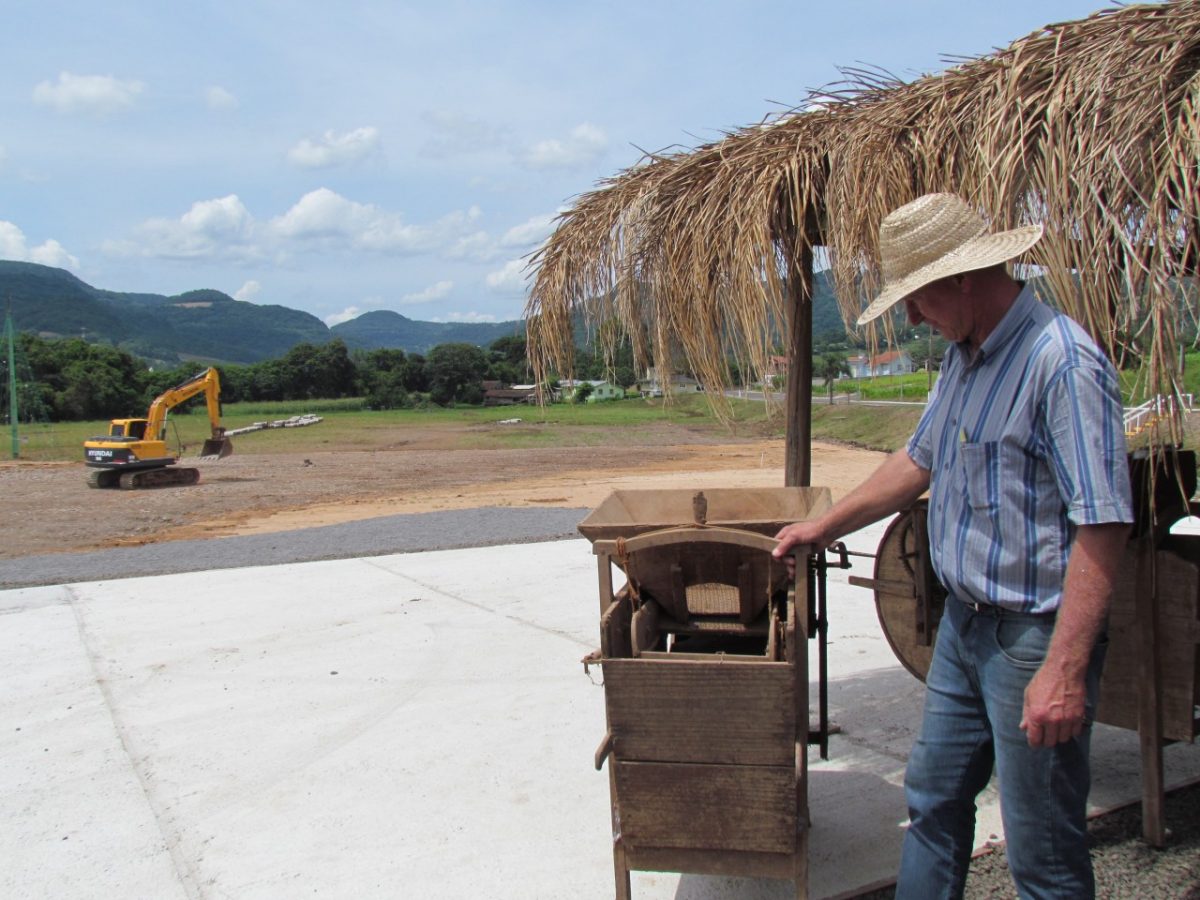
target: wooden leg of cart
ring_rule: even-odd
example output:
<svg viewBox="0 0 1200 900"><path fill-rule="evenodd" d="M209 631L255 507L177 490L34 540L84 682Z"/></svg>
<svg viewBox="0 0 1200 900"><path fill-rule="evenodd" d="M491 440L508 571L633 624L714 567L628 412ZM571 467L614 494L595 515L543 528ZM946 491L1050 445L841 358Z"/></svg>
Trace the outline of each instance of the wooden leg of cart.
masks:
<svg viewBox="0 0 1200 900"><path fill-rule="evenodd" d="M1141 756L1143 838L1153 846L1161 848L1165 845L1165 809L1163 759L1163 730L1161 700L1162 683L1158 650L1158 592L1155 548L1151 536L1140 538L1137 555L1136 608L1140 654L1138 688L1138 728Z"/></svg>
<svg viewBox="0 0 1200 900"><path fill-rule="evenodd" d="M631 882L630 871L626 854L624 841L619 832L620 826L619 811L614 803L612 811L612 819L614 840L613 844L615 887L615 900L631 900ZM615 769L613 764L610 760L609 768L610 790L610 797L616 798Z"/></svg>
<svg viewBox="0 0 1200 900"><path fill-rule="evenodd" d="M798 554L796 560L796 578L788 599L788 624L787 657L792 666L792 688L795 707L795 784L796 840L793 863L793 876L797 900L808 900L808 838L811 825L808 804L807 760L810 735L808 676L809 600L807 595L808 583L804 554Z"/></svg>

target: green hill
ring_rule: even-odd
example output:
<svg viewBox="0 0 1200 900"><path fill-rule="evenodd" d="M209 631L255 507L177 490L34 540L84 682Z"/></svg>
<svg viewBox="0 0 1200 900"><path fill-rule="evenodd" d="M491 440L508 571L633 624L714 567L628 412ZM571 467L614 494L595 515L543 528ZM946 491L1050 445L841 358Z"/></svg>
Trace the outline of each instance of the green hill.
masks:
<svg viewBox="0 0 1200 900"><path fill-rule="evenodd" d="M495 323L441 323L412 320L394 311L379 310L365 313L349 321L333 326L330 330L333 337L341 338L350 349L399 348L408 352L425 353L434 346L447 343L469 343L484 347L501 337L524 333L524 323L521 319Z"/></svg>
<svg viewBox="0 0 1200 900"><path fill-rule="evenodd" d="M261 306L240 302L216 290L195 291L176 296L116 292L94 288L65 270L30 263L0 260L0 302L10 304L18 328L48 337L80 337L117 346L150 361L172 364L191 358L232 363L250 363L281 355L300 342L325 343L331 338L326 325L313 315L279 306Z"/></svg>
<svg viewBox="0 0 1200 900"><path fill-rule="evenodd" d="M217 290L196 290L173 296L119 292L95 288L65 270L26 262L0 260L0 307L9 302L18 328L48 337L83 337L90 341L112 344L150 362L174 365L189 359L219 363L252 363L280 356L299 343L323 344L338 336L352 349L396 348L423 354L438 344L462 342L485 347L500 337L524 333L521 319L495 323L430 322L413 320L393 311L372 311L330 328L312 314L277 305L261 305L239 301ZM841 335L843 326L825 273L816 273L813 335ZM588 338L581 323L576 332L581 343Z"/></svg>
<svg viewBox="0 0 1200 900"><path fill-rule="evenodd" d="M396 348L423 353L439 343L462 342L486 346L497 338L523 332L523 322L485 323L438 323L414 321L393 312L371 312L331 329L312 314L277 305L261 305L238 301L217 290L196 290L173 296L119 292L95 288L65 270L32 263L0 260L0 304L10 303L18 328L48 337L83 337L91 341L111 344L152 362L174 365L186 359L231 363L251 363L281 356L299 343L322 344L341 336L352 349Z"/></svg>

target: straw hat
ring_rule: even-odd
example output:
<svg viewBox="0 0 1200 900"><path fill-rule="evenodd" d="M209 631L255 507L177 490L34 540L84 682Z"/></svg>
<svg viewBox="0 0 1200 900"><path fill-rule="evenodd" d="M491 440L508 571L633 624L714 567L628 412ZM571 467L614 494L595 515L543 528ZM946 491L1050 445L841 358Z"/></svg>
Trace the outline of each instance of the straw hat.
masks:
<svg viewBox="0 0 1200 900"><path fill-rule="evenodd" d="M935 193L923 196L893 211L882 222L880 228L880 248L884 288L857 320L857 325L863 325L882 314L909 294L938 279L999 264L1020 255L1034 245L1044 233L1041 223L988 235L986 221L960 197L947 193Z"/></svg>

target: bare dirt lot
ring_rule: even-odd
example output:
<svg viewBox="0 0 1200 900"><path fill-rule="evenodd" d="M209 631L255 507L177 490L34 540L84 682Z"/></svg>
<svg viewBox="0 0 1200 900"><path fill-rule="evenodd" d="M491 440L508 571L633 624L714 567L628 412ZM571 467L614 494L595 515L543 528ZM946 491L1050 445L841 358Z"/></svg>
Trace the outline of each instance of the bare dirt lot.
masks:
<svg viewBox="0 0 1200 900"><path fill-rule="evenodd" d="M488 446L489 433L514 427L502 425L445 425L405 429L402 440L381 441L375 449L294 453L239 453L219 462L183 461L202 470L200 485L135 491L88 489L83 464L0 462L0 558L95 549L160 541L283 531L393 514L494 506L591 508L616 488L781 486L784 443L665 423L627 428L586 445L515 449ZM877 465L883 454L833 445L814 445L812 484L829 486L838 497Z"/></svg>

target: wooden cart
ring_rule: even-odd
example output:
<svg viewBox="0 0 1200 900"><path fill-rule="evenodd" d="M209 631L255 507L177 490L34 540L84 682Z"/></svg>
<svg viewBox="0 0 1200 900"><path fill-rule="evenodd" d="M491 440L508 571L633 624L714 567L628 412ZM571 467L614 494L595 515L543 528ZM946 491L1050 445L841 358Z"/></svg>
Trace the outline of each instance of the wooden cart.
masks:
<svg viewBox="0 0 1200 900"><path fill-rule="evenodd" d="M798 897L807 897L807 750L810 740L807 642L824 613L812 607L811 577L803 564L794 583L770 554L776 543L771 536L784 524L821 513L831 502L827 488L615 492L579 526L598 556L601 648L598 655L604 677L607 731L594 760L599 770L608 759L617 900L629 899L631 869L774 877L794 880ZM626 585L614 591L614 566L624 574Z"/></svg>

